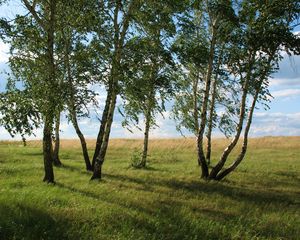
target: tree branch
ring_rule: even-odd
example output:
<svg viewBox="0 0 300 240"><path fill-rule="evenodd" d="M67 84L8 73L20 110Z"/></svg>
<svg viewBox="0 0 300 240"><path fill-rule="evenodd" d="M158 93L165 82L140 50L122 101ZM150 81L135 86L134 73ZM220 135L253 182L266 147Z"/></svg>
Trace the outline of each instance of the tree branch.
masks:
<svg viewBox="0 0 300 240"><path fill-rule="evenodd" d="M36 3L36 1L33 1L33 3L31 6L28 0L22 0L26 7L32 15L38 24L45 30L46 30L46 26L42 20L38 15L35 9Z"/></svg>

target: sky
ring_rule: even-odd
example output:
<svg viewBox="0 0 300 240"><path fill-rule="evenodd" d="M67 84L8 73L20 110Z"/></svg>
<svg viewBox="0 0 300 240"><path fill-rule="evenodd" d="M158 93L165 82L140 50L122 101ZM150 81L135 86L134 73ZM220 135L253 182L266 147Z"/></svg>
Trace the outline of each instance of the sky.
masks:
<svg viewBox="0 0 300 240"><path fill-rule="evenodd" d="M284 53L284 57L279 66L280 68L278 72L271 77L270 82L270 91L274 98L269 105L270 109L266 111L260 105L256 110L250 132L250 137L275 136L300 136L300 56L289 56ZM170 106L163 116L157 115L157 127L151 130L150 136L153 138L166 138L183 137L180 133L176 131L176 126L174 121L171 117ZM98 100L100 104L100 109L97 109L97 114L93 110L90 118L80 119L79 123L82 130L87 138L96 138L97 136L100 124L97 115L101 114L105 99L104 91L100 89ZM133 133L123 128L121 124L123 117L116 110L111 133L112 138L143 138L143 133L137 129L133 128ZM9 55L9 46L0 41L0 91L5 90L5 77L4 71L8 71L7 63ZM63 115L61 125L61 138L77 138L76 134L72 126ZM12 139L4 128L0 126L0 140L10 140ZM30 137L30 139L42 139L42 130L35 131L36 137ZM11 10L1 8L0 11L0 16L7 15ZM220 137L220 133L216 131L213 136ZM192 136L192 135L185 131L185 136ZM14 139L21 139L17 135Z"/></svg>

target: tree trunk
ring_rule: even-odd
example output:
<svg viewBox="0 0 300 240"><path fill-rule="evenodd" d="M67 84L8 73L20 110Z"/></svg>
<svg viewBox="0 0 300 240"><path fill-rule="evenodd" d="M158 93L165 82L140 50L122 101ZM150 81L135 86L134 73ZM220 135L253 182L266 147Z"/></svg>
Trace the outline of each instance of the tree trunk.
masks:
<svg viewBox="0 0 300 240"><path fill-rule="evenodd" d="M208 125L207 140L206 157L207 164L209 167L211 160L211 138L213 126L213 118L215 106L216 90L217 84L217 80L216 78L213 84L213 87L211 103L209 117Z"/></svg>
<svg viewBox="0 0 300 240"><path fill-rule="evenodd" d="M216 42L217 20L215 20L212 27L212 37L211 41L209 59L205 82L205 89L201 111L200 120L201 120L197 139L198 160L201 164L201 178L206 179L207 179L209 173L203 149L203 137L207 120L207 110L210 91L211 83L211 79L213 68L213 64L215 48Z"/></svg>
<svg viewBox="0 0 300 240"><path fill-rule="evenodd" d="M260 86L259 89L257 89L254 97L252 103L250 110L248 114L248 117L244 134L244 136L242 148L240 153L236 159L229 167L218 174L215 179L217 180L221 180L231 172L235 170L236 167L240 164L244 157L246 153L247 149L248 140L248 136L252 121L253 115L253 114L258 97L260 89Z"/></svg>
<svg viewBox="0 0 300 240"><path fill-rule="evenodd" d="M60 113L58 113L55 119L55 142L53 154L53 164L56 166L61 166L62 164L59 157L60 141L60 133L59 135L60 127Z"/></svg>
<svg viewBox="0 0 300 240"><path fill-rule="evenodd" d="M82 151L87 171L92 171L93 169L91 164L90 161L85 138L80 129L78 123L77 119L76 112L71 110L70 113L72 116L71 115L72 123L73 125L77 135L79 138L81 143Z"/></svg>
<svg viewBox="0 0 300 240"><path fill-rule="evenodd" d="M101 123L97 138L96 143L96 145L93 157L92 164L92 169L94 169L95 164L97 156L98 156L100 151L103 140L105 129L105 128L107 121L108 115L111 99L112 96L111 95L112 88L110 85L108 88L106 100L105 105L102 116Z"/></svg>
<svg viewBox="0 0 300 240"><path fill-rule="evenodd" d="M143 147L143 151L142 155L141 164L140 164L142 168L144 168L146 167L148 151L149 132L150 128L151 114L151 107L149 106L146 113L145 118L146 122L145 123L144 142Z"/></svg>
<svg viewBox="0 0 300 240"><path fill-rule="evenodd" d="M48 98L48 108L45 113L45 118L43 134L43 145L44 165L45 175L43 181L50 183L54 183L53 160L52 135L53 122L56 105L55 102L56 99L53 92L50 92L50 89L47 89L49 97ZM47 53L48 67L47 65L48 80L51 87L54 87L54 92L56 85L55 69L54 54L54 29L56 6L56 0L50 0L49 3L50 7L50 11L49 26L44 29L47 33Z"/></svg>
<svg viewBox="0 0 300 240"><path fill-rule="evenodd" d="M103 122L104 131L101 144L98 144L98 148L101 147L94 162L94 167L93 174L91 180L97 179L101 179L102 169L103 162L104 162L108 145L110 134L116 103L118 92L120 64L126 35L130 22L132 18L132 12L140 6L141 2L137 0L132 0L128 7L127 13L123 15L123 19L122 23L119 23L120 18L119 13L119 9L121 8L122 2L118 0L114 12L114 20L113 18L114 26L114 44L115 50L112 62L111 77L110 81L111 87L107 97L106 103L109 103L107 110L107 120ZM119 27L122 25L122 28ZM99 133L100 136L100 130Z"/></svg>
<svg viewBox="0 0 300 240"><path fill-rule="evenodd" d="M43 147L44 165L45 175L43 181L50 183L54 183L53 162L52 134L52 131L55 108L56 108L56 98L55 94L58 89L57 87L55 73L54 46L54 39L56 7L56 0L48 0L49 7L49 11L46 12L49 13L49 18L46 22L41 20L35 9L35 2L31 6L28 0L23 0L26 7L36 21L45 32L47 36L46 54L47 64L45 67L45 72L47 79L47 87L45 90L45 94L47 106L47 110L44 113L45 123L44 121L43 138Z"/></svg>
<svg viewBox="0 0 300 240"><path fill-rule="evenodd" d="M253 97L252 103L249 111L246 125L244 135L243 143L242 148L238 156L234 162L226 169L222 171L217 175L215 177L216 180L221 180L230 173L236 169L236 168L241 162L243 160L247 150L248 140L248 136L250 129L255 108L256 103L258 99L261 88L264 80L267 75L267 74L271 67L271 62L274 56L275 52L275 51L270 54L267 64L268 66L261 74L261 78L256 89L255 94Z"/></svg>
<svg viewBox="0 0 300 240"><path fill-rule="evenodd" d="M198 73L196 79L194 79L193 84L193 114L194 120L195 134L197 135L199 131L199 124L198 111L199 113L198 106L198 87L199 75ZM201 162L199 158L198 159L198 165L201 166Z"/></svg>
<svg viewBox="0 0 300 240"><path fill-rule="evenodd" d="M198 106L198 87L199 75L198 73L196 79L194 79L193 84L193 107L194 113L193 111L194 122L195 130L195 134L198 134L199 128L199 124L198 111L199 113Z"/></svg>
<svg viewBox="0 0 300 240"><path fill-rule="evenodd" d="M241 102L240 109L239 121L236 128L236 132L235 136L227 147L222 154L222 155L219 161L215 167L213 167L211 172L209 176L209 179L215 179L218 173L220 172L224 165L228 157L238 142L240 135L241 134L245 116L246 104L247 95L248 93L249 83L251 76L252 66L254 58L254 54L251 54L248 60L249 64L247 73L245 81L243 86L243 90Z"/></svg>
<svg viewBox="0 0 300 240"><path fill-rule="evenodd" d="M23 146L26 147L27 145L26 139L23 135L22 138Z"/></svg>
<svg viewBox="0 0 300 240"><path fill-rule="evenodd" d="M113 117L116 104L117 96L116 92L115 91L112 93L112 97L107 120L104 133L103 139L102 143L101 148L95 162L94 168L93 175L91 178L91 180L97 179L101 179L102 170L102 166L104 162L106 154L109 141L110 134L112 122L113 122Z"/></svg>
<svg viewBox="0 0 300 240"><path fill-rule="evenodd" d="M92 166L89 157L85 139L79 127L77 117L75 102L75 92L71 70L69 54L69 50L70 42L66 45L66 60L65 58L66 64L68 77L68 81L70 89L70 100L68 105L71 121L78 137L79 137L81 144L84 159L87 171L92 171Z"/></svg>
<svg viewBox="0 0 300 240"><path fill-rule="evenodd" d="M45 175L43 181L49 183L54 183L54 175L52 162L52 139L51 134L52 136L52 127L51 120L46 117L44 126L43 135L43 149L44 163L44 167Z"/></svg>
<svg viewBox="0 0 300 240"><path fill-rule="evenodd" d="M208 123L207 142L206 156L206 160L209 167L211 160L211 138L213 126L213 120L215 108L217 91L218 75L219 68L221 63L223 50L221 50L218 61L216 69L217 70L214 82L213 83L213 87L211 95L211 104L209 112Z"/></svg>

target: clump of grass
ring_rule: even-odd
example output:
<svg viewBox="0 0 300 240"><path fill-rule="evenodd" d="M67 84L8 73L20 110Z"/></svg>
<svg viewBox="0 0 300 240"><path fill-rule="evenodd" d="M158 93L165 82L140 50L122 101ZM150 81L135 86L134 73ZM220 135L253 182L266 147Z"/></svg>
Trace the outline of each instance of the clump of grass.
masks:
<svg viewBox="0 0 300 240"><path fill-rule="evenodd" d="M142 152L139 148L134 148L134 149L131 156L131 167L136 168L141 168L141 164Z"/></svg>

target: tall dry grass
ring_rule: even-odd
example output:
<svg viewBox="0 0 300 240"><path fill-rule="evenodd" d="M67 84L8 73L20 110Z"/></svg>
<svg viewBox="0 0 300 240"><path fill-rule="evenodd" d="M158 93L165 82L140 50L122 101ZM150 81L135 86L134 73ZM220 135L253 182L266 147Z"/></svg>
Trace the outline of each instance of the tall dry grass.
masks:
<svg viewBox="0 0 300 240"><path fill-rule="evenodd" d="M249 141L249 149L274 149L278 148L285 149L300 149L300 136L293 137L272 137L250 138ZM189 150L195 150L196 146L196 138L173 138L171 139L151 139L149 142L149 146L150 150L160 149L161 150L177 150L182 149ZM137 148L142 148L143 144L143 139L111 139L109 146L109 148L114 149L126 149L131 150ZM81 148L79 140L75 139L62 139L61 142L61 148L66 149L72 149ZM220 138L213 139L212 148L217 151L225 148L230 141L230 139ZM28 141L26 145L33 147L42 147L42 141L38 140L34 140L32 141ZM87 139L87 144L89 149L94 149L95 145L95 139ZM22 145L22 142L10 141L2 141L1 143L5 144ZM239 145L241 145L242 140L240 140Z"/></svg>

